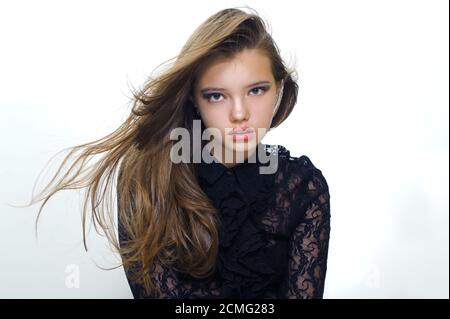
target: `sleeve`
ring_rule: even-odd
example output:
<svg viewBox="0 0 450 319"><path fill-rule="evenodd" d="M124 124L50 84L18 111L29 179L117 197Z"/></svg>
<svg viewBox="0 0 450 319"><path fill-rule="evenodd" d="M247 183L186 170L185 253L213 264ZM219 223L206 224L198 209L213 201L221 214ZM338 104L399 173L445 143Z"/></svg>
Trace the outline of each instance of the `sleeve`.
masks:
<svg viewBox="0 0 450 319"><path fill-rule="evenodd" d="M201 298L210 295L215 296L219 294L216 281L200 280L198 282L183 279L184 274L178 272L172 267L163 264L155 260L149 272L152 280L160 292L152 295L146 294L143 286L132 280L132 276L136 271L137 264L132 266L123 267L132 293L135 299L168 299ZM118 211L118 231L119 245L122 247L128 240L132 239L121 222L120 213ZM119 203L120 197L119 192L117 192L117 206L119 211ZM124 205L132 210L134 205ZM119 173L119 181L121 176Z"/></svg>
<svg viewBox="0 0 450 319"><path fill-rule="evenodd" d="M284 284L284 298L293 299L307 299L314 298L319 299L323 298L325 280L327 265L327 260L330 231L330 197L327 183L320 170L316 169L311 163L313 174L297 187L293 200L293 213L301 217L300 221L294 224L290 238L288 256L288 268Z"/></svg>
<svg viewBox="0 0 450 319"><path fill-rule="evenodd" d="M177 275L172 268L166 267L159 263L155 263L153 267L151 274L153 281L157 286L160 291L160 293L156 295L146 295L142 286L131 279L132 275L135 271L135 268L131 266L124 267L125 274L134 298L139 299L143 298L150 299L162 298L169 299L175 299L179 298L179 294L178 283ZM125 233L122 226L119 221L118 227L119 233L119 242L120 246L124 246L125 241L129 238Z"/></svg>
<svg viewBox="0 0 450 319"><path fill-rule="evenodd" d="M145 294L144 287L131 279L136 270L137 265L124 267L125 274L132 293L135 299L154 299L158 298L173 299L179 298L178 280L177 275L173 269L158 263L153 264L153 270L151 273L152 279L161 293L152 295ZM119 211L118 218L118 232L119 244L122 248L128 240L132 239L121 222L120 213ZM117 206L119 209L119 202L120 198L119 193L117 193Z"/></svg>
<svg viewBox="0 0 450 319"><path fill-rule="evenodd" d="M135 274L138 263L127 266L123 266L127 280L134 298L137 299L169 298L167 299L178 298L177 282L178 282L176 274L174 270L157 263L153 264L153 271L150 272L153 281L161 292L159 296L145 294L144 287L133 280L131 275ZM117 196L117 208L118 212L117 219L117 227L119 243L119 246L122 247L127 244L128 241L133 239L124 227L121 216L120 205L121 196L118 187ZM131 214L135 207L133 203L129 203L122 206L126 207L126 214ZM119 186L122 178L122 169L119 170L117 186ZM133 194L133 190L129 191Z"/></svg>

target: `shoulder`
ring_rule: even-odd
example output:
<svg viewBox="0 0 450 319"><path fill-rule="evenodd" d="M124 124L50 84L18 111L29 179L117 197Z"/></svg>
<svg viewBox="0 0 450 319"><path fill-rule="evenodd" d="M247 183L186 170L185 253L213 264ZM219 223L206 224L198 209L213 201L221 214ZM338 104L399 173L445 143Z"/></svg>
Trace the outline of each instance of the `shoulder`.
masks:
<svg viewBox="0 0 450 319"><path fill-rule="evenodd" d="M265 149L272 154L276 154L278 156L279 164L279 170L289 173L296 173L311 174L313 173L322 175L322 172L313 162L308 155L301 155L297 157L292 155L288 149L284 146L275 144L273 145L269 144L265 144Z"/></svg>
<svg viewBox="0 0 450 319"><path fill-rule="evenodd" d="M303 155L297 157L291 155L289 150L283 146L279 145L272 145L277 149L279 160L279 165L277 181L279 191L284 199L284 203L281 207L287 207L289 210L285 224L287 228L286 230L287 234L291 234L298 225L308 219L320 218L329 219L330 215L330 210L329 203L330 197L328 183L322 172L311 159L311 156ZM317 209L321 206L320 213Z"/></svg>
<svg viewBox="0 0 450 319"><path fill-rule="evenodd" d="M291 153L284 145L273 145L267 144L266 149L273 154L277 154L279 163L278 171L280 178L291 190L295 190L298 192L306 193L311 196L318 195L328 191L328 183L322 172L311 159L310 156L305 155L295 156L291 155Z"/></svg>

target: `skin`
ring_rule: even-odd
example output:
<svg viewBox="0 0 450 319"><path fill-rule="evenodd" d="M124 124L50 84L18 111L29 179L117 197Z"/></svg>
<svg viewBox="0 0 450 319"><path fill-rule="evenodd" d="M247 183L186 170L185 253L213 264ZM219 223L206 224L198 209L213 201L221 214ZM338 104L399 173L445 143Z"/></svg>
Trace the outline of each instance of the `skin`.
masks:
<svg viewBox="0 0 450 319"><path fill-rule="evenodd" d="M194 88L194 99L203 122L206 128L218 128L221 133L219 142L222 148L222 154L221 158L212 153L224 166L231 167L236 165L241 161L236 161L237 152L244 160L256 151L256 146L262 139L270 127L273 117L273 113L279 89L279 83L276 83L271 70L271 60L258 49L247 49L230 59L218 58L207 65L199 75ZM255 132L254 138L247 141L234 141L231 135L226 134L230 129L247 126L253 128ZM233 159L225 158L225 152L230 152L234 155ZM264 133L258 134L258 128L265 128ZM268 82L249 86L250 85L261 81ZM221 90L207 88L220 88Z"/></svg>

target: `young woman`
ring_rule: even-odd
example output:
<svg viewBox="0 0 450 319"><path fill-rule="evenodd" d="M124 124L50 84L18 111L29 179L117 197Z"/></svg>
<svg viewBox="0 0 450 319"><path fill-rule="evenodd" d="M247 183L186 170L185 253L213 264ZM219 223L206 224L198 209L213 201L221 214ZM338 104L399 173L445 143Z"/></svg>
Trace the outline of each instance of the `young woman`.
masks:
<svg viewBox="0 0 450 319"><path fill-rule="evenodd" d="M69 170L74 171L77 163L82 166L70 179L66 173L53 189L44 196L45 202L56 192L62 189L88 187L86 203L90 197L94 226L97 222L120 254L134 298L322 298L325 280L330 229L330 210L328 185L322 173L307 156L292 157L287 149L280 145L267 145L260 143L266 131L278 126L288 117L296 104L298 88L292 72L286 68L264 22L254 10L249 13L236 7L219 11L210 17L195 30L171 66L136 92L132 111L128 118L116 131L100 140L76 146L63 163L79 149L83 150ZM110 208L105 212L101 209L106 193L117 172L118 241ZM173 139L173 131L187 132L188 142L183 141L183 161L175 160L174 146L180 142ZM97 154L105 154L84 177L88 159ZM195 132L197 123L200 133L215 131L213 142L209 144ZM272 169L265 165L267 158L271 159ZM84 223L86 218L86 205L83 211Z"/></svg>

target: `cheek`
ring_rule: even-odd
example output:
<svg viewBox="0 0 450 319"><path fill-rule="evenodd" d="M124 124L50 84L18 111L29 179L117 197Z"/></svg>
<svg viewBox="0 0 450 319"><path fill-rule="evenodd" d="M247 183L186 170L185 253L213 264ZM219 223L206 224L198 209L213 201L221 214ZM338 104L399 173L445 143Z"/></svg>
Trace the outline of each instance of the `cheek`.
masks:
<svg viewBox="0 0 450 319"><path fill-rule="evenodd" d="M269 126L273 116L273 106L268 103L264 105L260 105L252 110L252 116L254 124L255 124L259 127L267 127Z"/></svg>
<svg viewBox="0 0 450 319"><path fill-rule="evenodd" d="M213 127L220 128L225 127L224 119L228 118L227 117L226 112L222 111L218 108L216 109L206 109L208 110L202 109L200 110L201 116L203 121L207 127Z"/></svg>

